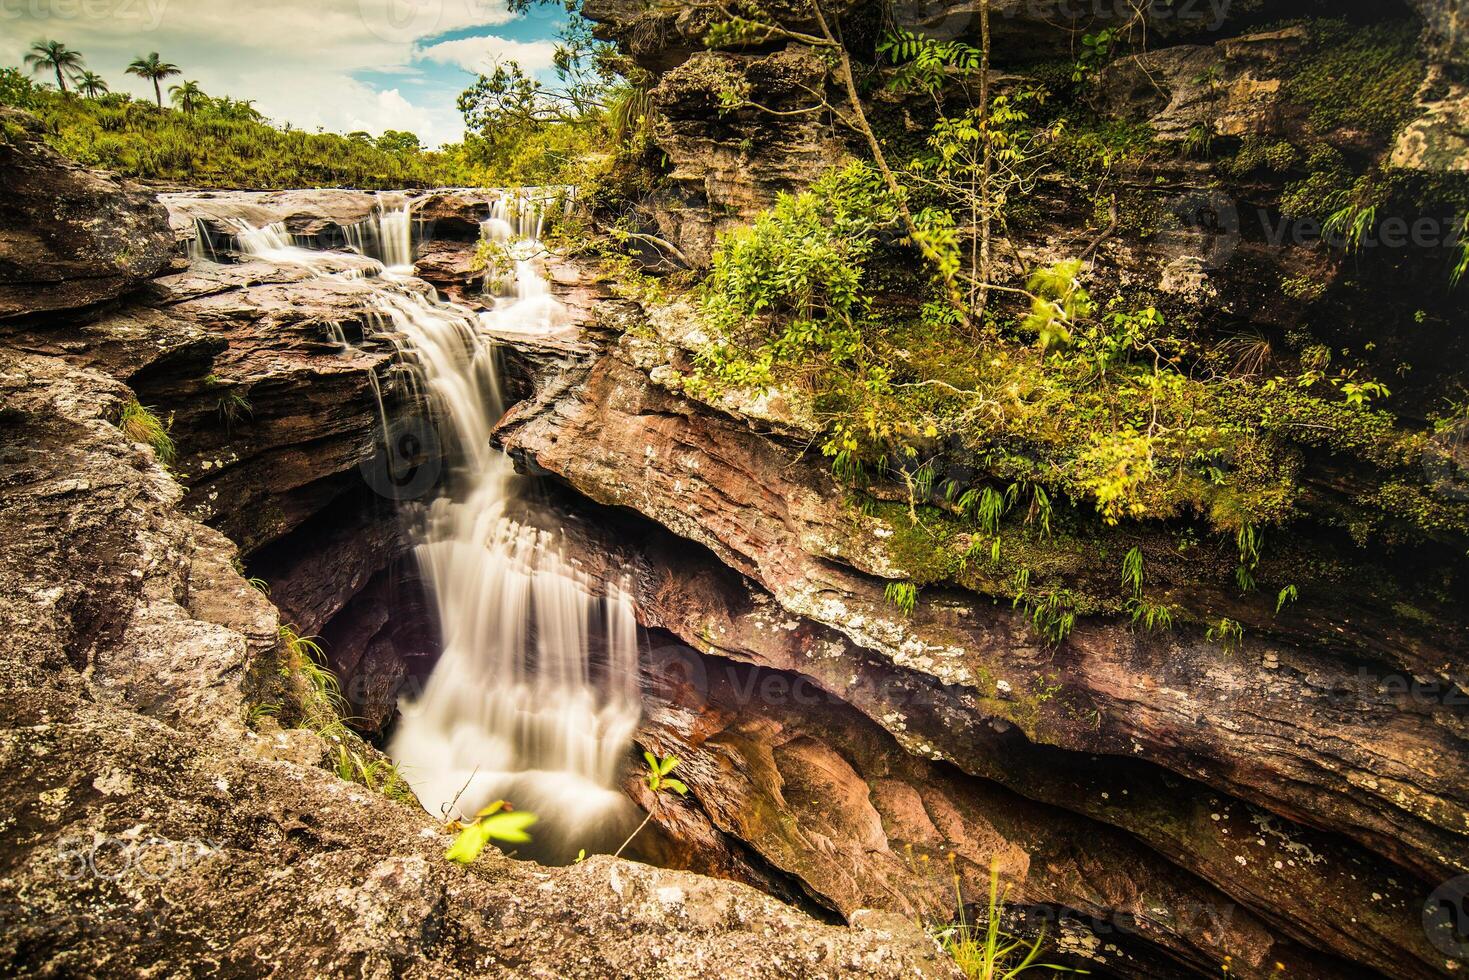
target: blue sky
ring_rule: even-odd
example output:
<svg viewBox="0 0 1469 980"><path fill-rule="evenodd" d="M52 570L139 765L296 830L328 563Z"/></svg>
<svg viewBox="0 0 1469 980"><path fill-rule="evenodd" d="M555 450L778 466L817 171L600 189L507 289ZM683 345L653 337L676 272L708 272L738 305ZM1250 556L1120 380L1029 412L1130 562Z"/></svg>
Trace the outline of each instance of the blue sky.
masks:
<svg viewBox="0 0 1469 980"><path fill-rule="evenodd" d="M529 72L549 78L555 34L567 16L559 3L544 4L523 15L510 14L503 0L0 0L0 64L19 65L29 43L42 38L60 40L85 55L87 67L103 76L114 89L152 98L151 84L123 73L132 58L156 50L211 94L252 99L269 118L307 129L382 131L389 128L414 130L430 146L459 139L463 127L454 102L479 70L499 60L516 60Z"/></svg>

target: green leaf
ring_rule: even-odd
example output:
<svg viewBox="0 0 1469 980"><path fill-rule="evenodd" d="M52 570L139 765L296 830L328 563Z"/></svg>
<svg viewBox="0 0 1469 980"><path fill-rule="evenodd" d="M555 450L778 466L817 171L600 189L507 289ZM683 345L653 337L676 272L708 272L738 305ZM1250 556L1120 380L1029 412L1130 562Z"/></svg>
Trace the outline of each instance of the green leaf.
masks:
<svg viewBox="0 0 1469 980"><path fill-rule="evenodd" d="M481 823L477 822L464 828L445 852L445 858L451 861L467 865L472 864L479 856L488 842L488 838Z"/></svg>
<svg viewBox="0 0 1469 980"><path fill-rule="evenodd" d="M524 811L515 811L506 813L499 813L481 820L487 838L512 843L527 843L532 839L524 830L538 821L537 814Z"/></svg>
<svg viewBox="0 0 1469 980"><path fill-rule="evenodd" d="M505 805L503 800L486 808L490 813L474 823L464 827L444 854L447 860L467 865L476 861L490 840L496 840L519 844L528 843L532 838L524 831L539 819L534 813L522 811L496 812Z"/></svg>
<svg viewBox="0 0 1469 980"><path fill-rule="evenodd" d="M661 762L658 770L661 776L670 772L680 763L676 756L670 755Z"/></svg>
<svg viewBox="0 0 1469 980"><path fill-rule="evenodd" d="M507 806L506 801L502 800L498 800L482 809L476 813L476 819L484 818L499 812Z"/></svg>
<svg viewBox="0 0 1469 980"><path fill-rule="evenodd" d="M682 796L688 794L688 788L682 781L675 778L668 778L663 781L663 785Z"/></svg>
<svg viewBox="0 0 1469 980"><path fill-rule="evenodd" d="M655 773L659 771L659 764L657 758L649 751L644 750L643 755L650 771Z"/></svg>

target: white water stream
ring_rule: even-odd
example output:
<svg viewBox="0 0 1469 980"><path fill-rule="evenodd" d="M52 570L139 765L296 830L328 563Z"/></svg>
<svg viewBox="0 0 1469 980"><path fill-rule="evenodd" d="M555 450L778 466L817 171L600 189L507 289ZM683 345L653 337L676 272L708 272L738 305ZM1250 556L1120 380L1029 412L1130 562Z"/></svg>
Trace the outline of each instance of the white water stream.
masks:
<svg viewBox="0 0 1469 980"><path fill-rule="evenodd" d="M416 378L418 401L430 410L453 465L436 500L403 505L417 543L415 554L433 593L445 648L419 697L401 704L401 718L388 750L426 807L436 815L469 816L499 798L539 815L534 853L555 860L616 846L631 820L632 805L614 786L640 716L637 633L631 600L624 582L593 582L568 556L553 516L525 492L532 486L489 441L503 408L493 350L483 331L546 335L565 329L570 319L551 294L538 257L542 217L536 195L506 195L495 204L483 230L516 254L514 279L489 313L476 314L404 287L414 261L412 203L407 201L347 233L355 249L388 264L374 298L385 338L396 344ZM251 228L236 229L240 250L262 260L308 266L327 276L331 256L295 245L283 227Z"/></svg>

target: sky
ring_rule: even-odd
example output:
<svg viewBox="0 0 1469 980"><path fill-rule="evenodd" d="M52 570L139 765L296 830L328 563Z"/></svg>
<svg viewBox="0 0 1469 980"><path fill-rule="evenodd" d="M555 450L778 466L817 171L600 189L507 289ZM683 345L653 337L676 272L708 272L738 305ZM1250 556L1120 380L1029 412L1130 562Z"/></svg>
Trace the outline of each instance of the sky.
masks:
<svg viewBox="0 0 1469 980"><path fill-rule="evenodd" d="M194 79L208 94L255 100L256 108L274 121L309 130L382 132L386 129L410 130L431 147L461 139L463 124L455 105L458 94L496 60L516 60L528 72L550 79L555 34L566 17L560 4L542 4L523 14L511 14L504 0L0 0L0 65L19 66L32 41L54 39L83 54L87 68L103 76L114 91L153 98L152 83L123 72L134 58L156 51L184 72L168 84Z"/></svg>

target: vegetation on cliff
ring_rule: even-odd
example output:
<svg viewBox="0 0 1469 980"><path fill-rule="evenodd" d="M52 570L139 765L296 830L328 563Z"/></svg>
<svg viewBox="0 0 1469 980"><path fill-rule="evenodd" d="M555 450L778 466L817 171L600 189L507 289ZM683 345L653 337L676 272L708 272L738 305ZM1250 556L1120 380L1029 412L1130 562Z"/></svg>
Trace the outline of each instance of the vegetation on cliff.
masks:
<svg viewBox="0 0 1469 980"><path fill-rule="evenodd" d="M715 23L707 40L719 48L784 37L825 51L836 96L813 92L814 106L851 132L854 161L721 237L698 299L712 336L685 382L692 393L780 387L807 391L825 426L819 446L860 507L872 512L896 489L904 502L894 517L920 540L903 561L914 577L889 598L911 610L917 585L952 580L1023 603L1042 634L1063 640L1078 613L1129 615L1143 629L1168 628L1183 609L1146 593L1144 566L1176 559L1193 542L1227 545L1229 587L1266 623L1299 597L1303 579L1263 576L1263 554L1292 527L1327 524L1345 530L1370 559L1446 544L1461 551L1469 530L1466 502L1429 486L1434 456L1469 415L1469 402L1432 384L1435 356L1347 330L1353 295L1369 295L1389 258L1412 264L1417 322L1425 331L1456 320L1469 244L1451 233L1469 219L1469 180L1432 179L1388 165L1386 148L1415 111L1414 97L1425 71L1414 24L1314 21L1278 29L1306 52L1280 87L1283 110L1301 119L1290 140L1218 135L1216 119L1231 107L1218 75L1193 77L1209 117L1172 142L1106 107L1099 78L1130 47L1128 31L1089 36L1080 57L995 78L986 17L976 46L888 29L869 50L849 51L825 21L814 32L753 10ZM1236 201L1274 180L1278 197L1259 206L1262 222L1298 235L1301 221L1323 230L1316 270L1281 282L1297 326L1276 333L1219 314L1201 259L1180 261L1168 289L1117 277L1100 255L1122 234L1147 245L1179 241L1208 260L1216 238L1189 209L1147 185L1174 181L1187 170L1202 194ZM1028 237L1047 220L1037 203L1072 208L1080 197L1090 212L1089 227L1068 252L1036 252ZM1129 586L1059 573L1076 550L1135 556ZM1387 222L1426 219L1451 232L1423 247L1365 255ZM790 112L761 102L742 76L709 74L722 115ZM1185 613L1227 646L1239 642L1239 612L1194 607ZM1317 488L1352 470L1357 505L1330 505ZM1253 231L1239 226L1226 248Z"/></svg>

